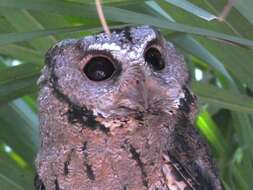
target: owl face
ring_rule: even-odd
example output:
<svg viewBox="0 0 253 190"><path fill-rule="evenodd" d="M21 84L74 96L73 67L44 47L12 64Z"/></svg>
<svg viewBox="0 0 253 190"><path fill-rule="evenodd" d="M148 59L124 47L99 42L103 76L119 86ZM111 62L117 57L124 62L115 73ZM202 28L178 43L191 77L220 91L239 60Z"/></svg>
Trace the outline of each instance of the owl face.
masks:
<svg viewBox="0 0 253 190"><path fill-rule="evenodd" d="M166 113L170 113L179 108L181 100L185 97L185 87L187 84L188 76L182 56L177 54L173 45L167 42L158 31L148 26L141 26L137 27L129 27L112 31L111 37L104 33L93 36L88 36L78 40L69 40L60 42L47 53L47 66L41 78L40 82L47 78L52 78L51 82L55 89L56 89L73 104L91 111L94 115L106 118L136 115L136 113L156 114L161 112Z"/></svg>

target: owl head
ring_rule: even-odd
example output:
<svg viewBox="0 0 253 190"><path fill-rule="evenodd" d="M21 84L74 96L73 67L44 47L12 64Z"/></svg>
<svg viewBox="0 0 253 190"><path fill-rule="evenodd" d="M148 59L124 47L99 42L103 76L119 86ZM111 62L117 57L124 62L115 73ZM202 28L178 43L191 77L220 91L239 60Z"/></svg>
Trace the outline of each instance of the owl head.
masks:
<svg viewBox="0 0 253 190"><path fill-rule="evenodd" d="M191 94L188 89L189 76L184 63L183 57L177 53L173 45L165 40L159 31L149 26L138 26L113 30L110 36L104 33L86 37L76 40L65 40L58 43L47 52L46 59L47 64L39 81L41 88L45 85L52 87L55 93L64 101L76 109L89 113L91 117L111 118L124 117L136 117L136 115L144 113L147 115L158 115L162 113L171 115L175 114L178 110L189 111L189 105L194 101ZM77 110L76 114L80 114Z"/></svg>

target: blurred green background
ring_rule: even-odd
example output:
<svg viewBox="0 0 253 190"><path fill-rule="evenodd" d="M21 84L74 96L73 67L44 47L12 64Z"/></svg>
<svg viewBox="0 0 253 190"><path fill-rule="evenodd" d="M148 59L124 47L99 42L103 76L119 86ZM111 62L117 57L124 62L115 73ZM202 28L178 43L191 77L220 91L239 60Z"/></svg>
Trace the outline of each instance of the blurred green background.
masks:
<svg viewBox="0 0 253 190"><path fill-rule="evenodd" d="M125 25L149 24L158 27L169 41L173 41L179 51L183 53L192 76L192 88L199 98L199 115L196 121L196 125L208 141L219 168L222 180L227 190L253 190L253 65L253 0L237 0L225 19L221 21L217 18L225 7L229 7L227 0L136 0L104 0L104 11L110 27L119 27ZM34 161L39 145L39 137L37 107L36 103L37 91L36 81L44 64L44 55L48 48L58 41L67 38L77 38L101 31L100 23L97 17L95 6L93 0L0 0L0 190L33 190Z"/></svg>

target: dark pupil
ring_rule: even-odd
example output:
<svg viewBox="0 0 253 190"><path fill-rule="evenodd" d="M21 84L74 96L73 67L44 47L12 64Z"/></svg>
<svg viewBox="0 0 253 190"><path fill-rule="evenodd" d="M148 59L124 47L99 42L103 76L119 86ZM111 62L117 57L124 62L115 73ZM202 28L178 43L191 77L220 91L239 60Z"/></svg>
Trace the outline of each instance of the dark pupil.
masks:
<svg viewBox="0 0 253 190"><path fill-rule="evenodd" d="M150 48L147 52L146 50L145 57L145 61L150 65L151 65L154 70L162 70L165 66L164 60L163 60L160 52L155 48Z"/></svg>
<svg viewBox="0 0 253 190"><path fill-rule="evenodd" d="M93 58L87 63L83 69L84 72L89 79L95 81L102 81L107 79L110 78L113 73L115 69L113 63L107 59L103 57L96 57L94 58Z"/></svg>

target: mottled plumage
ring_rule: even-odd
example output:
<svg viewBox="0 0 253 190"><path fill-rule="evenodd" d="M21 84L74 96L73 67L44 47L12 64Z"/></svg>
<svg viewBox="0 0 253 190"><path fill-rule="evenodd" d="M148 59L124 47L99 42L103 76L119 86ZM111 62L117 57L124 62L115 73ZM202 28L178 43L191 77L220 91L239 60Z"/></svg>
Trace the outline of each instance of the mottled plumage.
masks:
<svg viewBox="0 0 253 190"><path fill-rule="evenodd" d="M158 31L148 26L139 26L114 30L110 36L104 33L79 39L67 40L58 43L47 52L46 59L46 65L38 82L40 87L39 100L39 108L41 139L41 147L36 161L37 175L35 182L37 190L223 190L222 186L219 180L207 146L193 125L194 118L196 113L196 98L189 89L189 76L182 56L177 53L173 45L165 40Z"/></svg>

